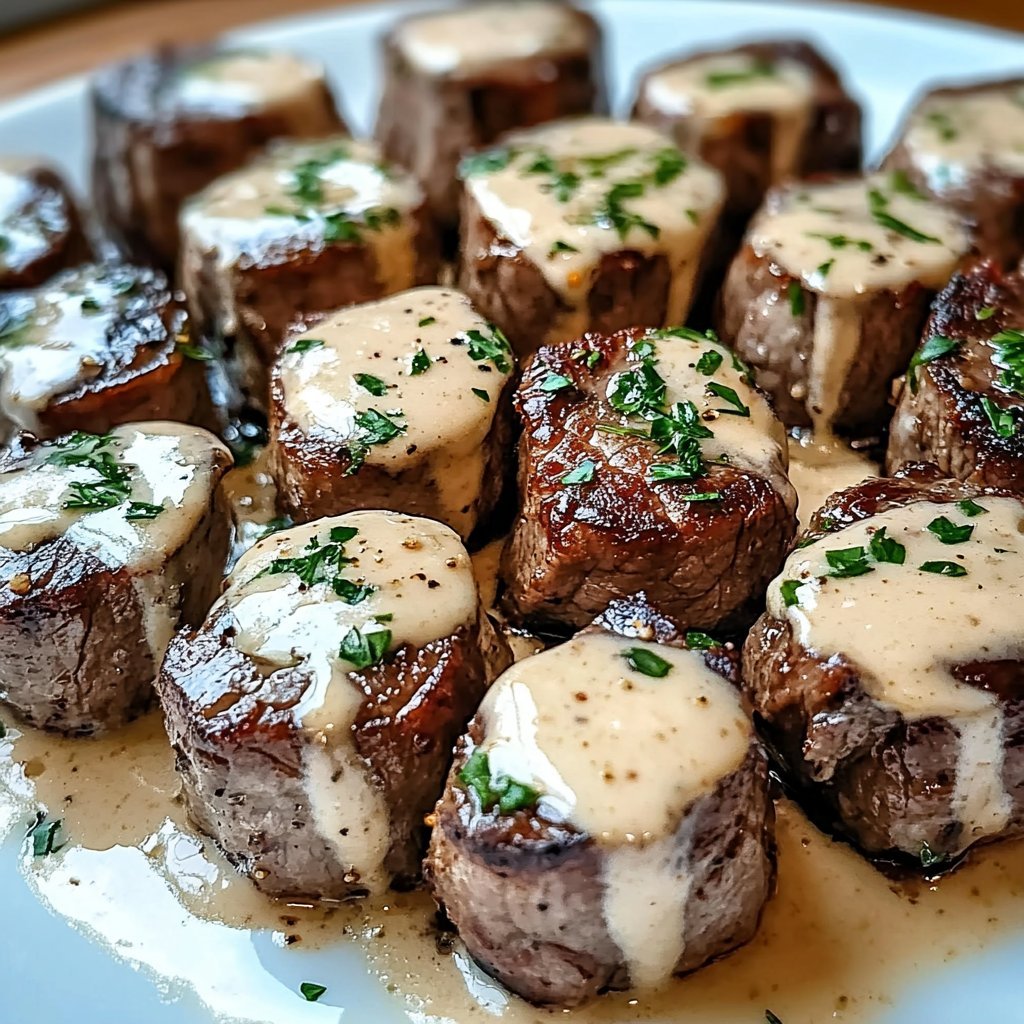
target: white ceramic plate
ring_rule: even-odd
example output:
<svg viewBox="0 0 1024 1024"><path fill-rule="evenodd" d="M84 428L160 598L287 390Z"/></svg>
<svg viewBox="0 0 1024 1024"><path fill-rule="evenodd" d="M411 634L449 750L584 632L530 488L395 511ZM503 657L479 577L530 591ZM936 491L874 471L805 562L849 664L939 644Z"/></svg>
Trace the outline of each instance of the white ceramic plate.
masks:
<svg viewBox="0 0 1024 1024"><path fill-rule="evenodd" d="M4 924L0 943L0 1020L12 1024L208 1024L210 1020L269 1021L278 1024L395 1024L436 1019L405 1008L366 973L360 951L340 939L324 949L284 948L278 932L233 930L192 917L166 891L132 882L144 869L138 849L116 849L92 868L80 851L49 867L45 885L19 864L24 808L11 810L7 823L0 803L0 890ZM938 20L852 6L700 0L602 0L592 5L607 27L613 88L619 110L627 103L637 68L671 52L765 36L804 36L819 44L841 67L869 112L869 154L878 154L912 94L932 79L983 77L1024 70L1024 37ZM1024 1022L1020 966L1024 956L1024 925L1007 929L980 955L958 957L941 970L905 972L883 1001L840 1016L845 1020L891 1024L960 1024L971 1021ZM395 16L414 5L384 4L269 23L237 34L246 41L294 48L325 61L355 126L366 131L371 125L378 86L376 39ZM0 106L0 153L38 153L53 159L83 185L87 140L83 81L73 78ZM79 869L92 872L88 925L62 917L59 894ZM842 956L843 950L825 950L811 934L804 949L806 984L814 984L822 955ZM325 983L330 991L320 1003L303 1003L296 990L303 979ZM751 1008L733 1019L756 1024L765 1018ZM958 949L955 921L950 921L949 949ZM40 903L39 892L50 893L50 909ZM773 978L763 978L768 1005ZM495 1019L485 1008L473 1020ZM852 944L866 941L860 934L848 936ZM128 755L125 771L137 770ZM728 971L728 961L712 970Z"/></svg>

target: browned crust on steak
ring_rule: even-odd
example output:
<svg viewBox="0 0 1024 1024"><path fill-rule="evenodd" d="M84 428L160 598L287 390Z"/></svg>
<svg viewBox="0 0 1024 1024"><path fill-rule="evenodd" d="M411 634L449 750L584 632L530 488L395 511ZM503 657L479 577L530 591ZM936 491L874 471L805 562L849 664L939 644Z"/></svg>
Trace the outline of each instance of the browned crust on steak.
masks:
<svg viewBox="0 0 1024 1024"><path fill-rule="evenodd" d="M178 213L182 202L216 178L240 166L273 138L296 135L316 137L345 129L327 85L322 85L308 102L296 107L269 108L248 114L219 116L212 111L192 112L166 104L161 97L168 83L186 64L215 55L219 48L209 45L163 48L147 55L103 69L93 77L90 94L93 123L92 192L99 220L122 254L133 261L157 265L169 273L175 270L179 242Z"/></svg>
<svg viewBox="0 0 1024 1024"><path fill-rule="evenodd" d="M624 366L628 343L637 332L625 331L609 336L586 334L585 343L603 354L594 371L572 358L573 345L543 347L526 365L515 403L524 428L519 447L520 510L502 563L506 606L514 618L582 627L603 611L611 600L644 590L654 606L681 626L699 629L729 628L744 619L782 563L795 532L795 517L771 482L757 473L730 466L712 464L696 484L698 490L719 492L720 501L687 504L671 484L651 485L644 477L656 453L643 439L622 437L614 468L589 439L596 423L615 414L604 404L603 390L609 376ZM559 480L586 458L597 464L594 483L565 488ZM562 374L574 381L574 387L550 393L539 386L549 373ZM665 511L671 507L679 525Z"/></svg>
<svg viewBox="0 0 1024 1024"><path fill-rule="evenodd" d="M608 111L600 27L588 13L570 8L572 15L585 27L589 43L584 50L498 63L474 76L428 75L407 63L395 41L394 29L383 42L384 83L375 132L386 157L409 169L421 182L436 221L444 230L454 229L459 219L459 186L456 174L459 159L468 151L489 145L505 132L569 116Z"/></svg>
<svg viewBox="0 0 1024 1024"><path fill-rule="evenodd" d="M789 624L764 613L752 629L743 650L743 680L762 734L796 787L812 805L824 807L834 827L871 854L918 857L925 845L938 858L958 853L963 827L953 809L958 736L948 718L909 719L875 701L868 693L857 668L842 656L820 657L800 645ZM950 480L937 480L927 468L901 478L870 480L830 496L813 517L806 536L817 538L899 506L917 502L941 503L1010 492L975 487ZM1024 664L1001 662L956 666L953 673L962 680L997 693L1005 714L1003 779L1014 804L1006 835L1024 830L1024 760L1015 753L1024 743Z"/></svg>
<svg viewBox="0 0 1024 1024"><path fill-rule="evenodd" d="M1024 329L1024 274L1003 272L994 262L986 261L956 275L936 300L922 336L925 342L937 335L960 342L955 351L916 368L916 391L905 381L890 428L886 465L890 474L909 462L930 462L943 474L979 485L1024 490L1024 397L995 382L1001 371L992 361L995 350L988 340L1004 329ZM983 398L1014 414L1017 427L1011 437L999 437L983 408ZM982 309L995 310L987 319L977 319Z"/></svg>

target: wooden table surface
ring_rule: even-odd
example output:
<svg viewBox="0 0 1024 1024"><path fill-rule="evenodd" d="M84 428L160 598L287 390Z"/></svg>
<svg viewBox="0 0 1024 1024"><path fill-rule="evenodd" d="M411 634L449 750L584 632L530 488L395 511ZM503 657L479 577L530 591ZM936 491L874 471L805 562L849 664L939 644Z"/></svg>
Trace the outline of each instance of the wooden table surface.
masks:
<svg viewBox="0 0 1024 1024"><path fill-rule="evenodd" d="M41 26L13 33L0 40L0 96L12 95L54 79L75 73L162 41L187 41L201 39L237 25L300 12L344 5L348 0L130 0L82 14L56 19ZM897 6L953 17L962 17L1024 32L1024 0L976 0L966 5L960 0L902 0Z"/></svg>

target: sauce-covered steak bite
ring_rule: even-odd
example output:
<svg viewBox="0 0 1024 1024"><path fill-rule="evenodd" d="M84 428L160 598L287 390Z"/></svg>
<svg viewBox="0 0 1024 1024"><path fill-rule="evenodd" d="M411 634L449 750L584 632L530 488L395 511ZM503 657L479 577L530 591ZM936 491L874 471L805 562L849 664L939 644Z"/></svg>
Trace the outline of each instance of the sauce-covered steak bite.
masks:
<svg viewBox="0 0 1024 1024"><path fill-rule="evenodd" d="M784 559L796 529L796 496L787 478L787 439L765 396L752 386L745 368L719 343L685 328L585 336L578 344L543 347L527 365L515 401L524 429L519 448L520 509L503 564L506 606L513 618L585 626L615 598L644 590L663 612L682 625L706 629L743 624Z"/></svg>
<svg viewBox="0 0 1024 1024"><path fill-rule="evenodd" d="M432 287L408 291L377 302L342 310L289 335L273 374L270 428L272 467L283 507L299 523L360 508L389 508L440 519L467 539L496 507L509 474L513 440L511 397L515 360L502 333L479 316L465 296L454 290Z"/></svg>
<svg viewBox="0 0 1024 1024"><path fill-rule="evenodd" d="M275 533L246 552L231 573L225 592L198 631L179 634L169 649L158 686L190 813L264 892L278 896L343 899L415 881L425 841L424 819L442 790L454 742L477 707L488 684L511 661L507 646L495 633L481 607L469 557L455 533L440 523L390 512L360 511Z"/></svg>
<svg viewBox="0 0 1024 1024"><path fill-rule="evenodd" d="M810 531L768 591L768 609L751 632L744 647L743 679L767 738L800 790L830 813L837 827L869 853L917 857L925 869L941 865L978 842L1020 832L1024 824L1024 636L1020 613L1024 596L1024 500L951 481L930 481L919 476L870 481L832 496L812 520Z"/></svg>
<svg viewBox="0 0 1024 1024"><path fill-rule="evenodd" d="M944 475L978 484L1024 491L1024 273L1006 273L987 260L956 276L936 300L919 349L913 358L890 428L887 463L890 474L907 464L925 462L936 465Z"/></svg>
<svg viewBox="0 0 1024 1024"><path fill-rule="evenodd" d="M0 291L36 287L61 270L85 261L90 257L90 246L83 231L77 207L68 187L58 173L44 163L30 158L0 157Z"/></svg>
<svg viewBox="0 0 1024 1024"><path fill-rule="evenodd" d="M774 879L773 815L765 756L734 687L708 667L701 652L626 638L593 626L561 646L518 662L495 682L458 747L448 785L440 802L425 872L434 896L457 927L468 950L481 966L517 994L536 1003L573 1006L607 989L656 988L675 974L691 971L747 941L755 931Z"/></svg>
<svg viewBox="0 0 1024 1024"><path fill-rule="evenodd" d="M385 81L375 133L388 157L411 170L422 183L437 221L445 229L455 228L459 215L458 160L467 151L489 145L506 131L564 117L605 111L606 102L600 31L593 17L566 4L527 0L512 7L504 3L479 3L452 10L416 15L399 22L384 42Z"/></svg>
<svg viewBox="0 0 1024 1024"><path fill-rule="evenodd" d="M43 439L74 430L104 432L114 424L146 419L165 419L209 425L213 416L202 359L206 356L191 343L186 317L161 272L114 264L88 264L62 272L37 290L0 293L0 433L25 430Z"/></svg>
<svg viewBox="0 0 1024 1024"><path fill-rule="evenodd" d="M743 246L730 267L720 299L719 332L756 371L758 384L771 394L780 418L788 425L863 435L879 430L889 418L890 381L907 367L932 297L946 283L970 243L957 215L924 198L901 174L878 176L789 185L771 191L761 212L752 221Z"/></svg>
<svg viewBox="0 0 1024 1024"><path fill-rule="evenodd" d="M498 148L467 157L462 165L463 199L459 282L477 307L506 333L516 350L524 355L545 344L575 339L587 330L610 332L637 325L657 327L685 321L700 281L707 244L717 224L725 188L717 172L682 154L666 136L645 125L588 118L561 122L509 135Z"/></svg>
<svg viewBox="0 0 1024 1024"><path fill-rule="evenodd" d="M114 242L128 259L155 264L170 272L175 266L179 245L178 214L181 203L217 177L244 164L270 140L280 136L317 137L344 129L320 65L284 51L239 50L203 47L169 48L104 69L93 78L91 93L93 125L92 193L100 220Z"/></svg>
<svg viewBox="0 0 1024 1024"><path fill-rule="evenodd" d="M223 176L187 202L182 214L182 257L180 278L197 330L205 336L227 339L239 382L259 406L264 404L268 371L287 327L303 316L377 298L437 279L441 254L420 187L410 175L385 165L376 146L336 136L314 142L282 141L238 171Z"/></svg>
<svg viewBox="0 0 1024 1024"><path fill-rule="evenodd" d="M34 725L80 735L120 725L147 709L155 699L153 684L166 648L177 626L199 624L219 592L229 542L230 516L219 482L231 461L226 447L205 431L164 421L119 426L104 436L76 433L43 445L14 445L0 461L0 695Z"/></svg>
<svg viewBox="0 0 1024 1024"><path fill-rule="evenodd" d="M972 226L974 241L982 253L1008 263L1021 257L1024 248L1024 77L972 85L937 88L925 94L908 114L893 148L882 164L887 169L901 170L918 189L953 208Z"/></svg>

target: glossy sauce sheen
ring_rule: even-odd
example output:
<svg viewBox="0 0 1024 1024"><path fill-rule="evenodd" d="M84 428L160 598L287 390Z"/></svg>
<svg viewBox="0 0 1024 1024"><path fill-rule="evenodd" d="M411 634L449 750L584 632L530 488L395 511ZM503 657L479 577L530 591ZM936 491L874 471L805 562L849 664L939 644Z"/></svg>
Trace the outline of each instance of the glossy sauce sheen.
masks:
<svg viewBox="0 0 1024 1024"><path fill-rule="evenodd" d="M737 115L760 113L771 115L773 125L771 161L773 183L794 172L808 127L813 95L813 76L803 64L790 60L764 62L749 54L732 53L711 55L684 61L657 70L647 78L644 87L645 100L654 108L668 116L685 120L674 127L683 147L699 151L700 141L729 132Z"/></svg>
<svg viewBox="0 0 1024 1024"><path fill-rule="evenodd" d="M472 307L462 292L429 286L335 313L309 329L298 341L319 341L323 344L303 351L287 350L281 358L279 371L287 415L310 438L343 444L360 433L354 417L371 409L386 414L405 431L386 443L370 446L364 463L394 475L416 468L425 473L422 485L435 488L447 523L466 537L476 525L475 503L483 488L487 457L483 446L492 425L502 391L514 369L515 359L504 345L502 371L493 359L471 358L468 331L477 331L493 339L493 329ZM375 395L356 381L356 374L370 375L388 386L385 395ZM413 361L421 351L431 361L428 370L413 374Z"/></svg>
<svg viewBox="0 0 1024 1024"><path fill-rule="evenodd" d="M280 532L256 544L242 556L228 579L227 590L211 612L211 620L229 614L236 629L234 646L270 670L301 667L311 678L294 714L306 737L304 752L307 794L314 819L323 839L334 845L340 862L352 866L366 888L376 892L386 886L382 862L389 843L389 814L381 792L372 781L351 740L351 727L366 695L350 674L354 667L339 657L339 643L352 628L366 635L390 629L389 653L406 643L419 648L476 621L478 600L471 562L456 533L434 521L387 512L359 511ZM301 557L318 547L329 545L331 528L356 528L357 534L343 545L346 562L338 573L352 582L376 588L367 598L351 605L337 595L330 579L307 587L293 571L261 575L276 559ZM383 624L375 617L392 615Z"/></svg>
<svg viewBox="0 0 1024 1024"><path fill-rule="evenodd" d="M789 440L789 462L788 475L799 497L798 509L801 529L806 529L813 514L829 495L867 479L879 476L879 466L866 455L851 448L837 438L812 437L808 431L804 437Z"/></svg>
<svg viewBox="0 0 1024 1024"><path fill-rule="evenodd" d="M635 123L621 123L597 117L555 123L506 137L513 154L507 166L499 170L469 175L465 187L498 234L520 248L570 310L558 316L545 337L551 342L576 337L586 329L589 315L585 304L604 255L627 249L667 256L671 277L665 323L683 323L689 311L702 250L714 226L725 194L719 173L688 157L685 169L661 185L650 181L660 154L674 153L672 142L654 129ZM623 235L599 213L613 186L649 179L643 194L623 201L626 212L639 215L655 232L633 225ZM563 203L551 185L553 174L529 171L539 158L552 160L558 172L579 174L579 188ZM600 173L591 171L595 159L604 163ZM576 251L557 251L558 245L569 245Z"/></svg>
<svg viewBox="0 0 1024 1024"><path fill-rule="evenodd" d="M8 265L13 256L22 265L44 256L48 248L48 231L61 231L65 225L58 222L48 224L49 203L29 205L34 191L28 176L39 163L23 157L0 156L0 272Z"/></svg>
<svg viewBox="0 0 1024 1024"><path fill-rule="evenodd" d="M570 7L544 0L523 0L512 7L504 3L478 3L457 11L433 13L401 22L395 33L396 45L409 63L423 74L462 77L484 72L506 62L523 60L587 49L589 40L584 24Z"/></svg>
<svg viewBox="0 0 1024 1024"><path fill-rule="evenodd" d="M790 555L782 574L768 589L768 609L772 615L790 623L801 645L823 658L840 654L860 670L864 688L875 700L911 719L944 716L956 726L960 739L953 800L955 813L965 826L962 847L1003 829L1013 806L1002 777L1004 712L992 693L957 681L951 668L968 662L1024 658L1024 635L1019 614L1024 604L1024 509L1016 499L985 497L978 502L987 512L968 519L957 505L920 502L896 508L833 533ZM833 578L824 552L869 546L872 535L881 527L907 549L904 565L872 561L873 571L851 578ZM939 516L975 527L969 540L961 543L944 543L926 527ZM921 571L918 567L929 561L953 562L968 571L959 578ZM796 591L798 603L786 607L780 588L783 579L805 581Z"/></svg>
<svg viewBox="0 0 1024 1024"><path fill-rule="evenodd" d="M688 859L692 839L685 811L740 766L754 738L735 691L704 664L703 654L639 642L605 633L581 634L555 649L517 663L496 680L479 710L491 772L529 785L541 793L538 816L556 823L568 823L604 848L604 912L609 933L621 950L635 987L653 987L666 981L683 953L684 913L689 892ZM655 654L670 665L662 679L631 669L625 655L636 647Z"/></svg>

